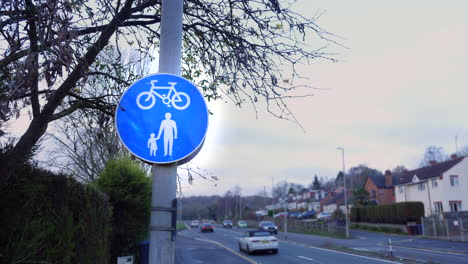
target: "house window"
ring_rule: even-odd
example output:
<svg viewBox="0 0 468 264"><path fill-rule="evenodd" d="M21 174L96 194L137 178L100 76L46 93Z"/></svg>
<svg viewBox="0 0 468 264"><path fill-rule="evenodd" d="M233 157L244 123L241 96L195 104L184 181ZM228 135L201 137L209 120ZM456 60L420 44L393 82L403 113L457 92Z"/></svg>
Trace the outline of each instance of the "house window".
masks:
<svg viewBox="0 0 468 264"><path fill-rule="evenodd" d="M454 187L457 186L459 186L459 180L458 176L456 176L452 175L451 177L450 175L450 185Z"/></svg>
<svg viewBox="0 0 468 264"><path fill-rule="evenodd" d="M451 212L457 212L462 211L462 208L461 201L449 201L450 208Z"/></svg>
<svg viewBox="0 0 468 264"><path fill-rule="evenodd" d="M425 183L423 182L424 183L419 183L418 186L418 190L420 191L424 191L425 189Z"/></svg>
<svg viewBox="0 0 468 264"><path fill-rule="evenodd" d="M371 197L374 198L376 197L376 191L375 190L371 190Z"/></svg>
<svg viewBox="0 0 468 264"><path fill-rule="evenodd" d="M432 188L437 188L438 182L437 184L437 179L431 179L431 182Z"/></svg>
<svg viewBox="0 0 468 264"><path fill-rule="evenodd" d="M399 193L403 193L404 191L404 187L403 186L399 186L398 190L399 188Z"/></svg>
<svg viewBox="0 0 468 264"><path fill-rule="evenodd" d="M434 207L436 215L437 214L443 213L443 207L442 202L434 202Z"/></svg>

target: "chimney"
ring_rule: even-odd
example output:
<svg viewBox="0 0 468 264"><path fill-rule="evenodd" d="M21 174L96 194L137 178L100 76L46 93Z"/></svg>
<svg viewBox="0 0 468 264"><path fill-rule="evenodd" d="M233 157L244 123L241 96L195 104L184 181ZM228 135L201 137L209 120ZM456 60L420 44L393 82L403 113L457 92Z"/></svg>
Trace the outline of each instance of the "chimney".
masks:
<svg viewBox="0 0 468 264"><path fill-rule="evenodd" d="M459 158L458 157L458 155L457 154L453 154L450 156L452 160Z"/></svg>
<svg viewBox="0 0 468 264"><path fill-rule="evenodd" d="M438 164L437 163L437 161L435 160L430 160L429 163L431 166L434 165Z"/></svg>
<svg viewBox="0 0 468 264"><path fill-rule="evenodd" d="M392 178L392 174L391 174L390 170L386 170L385 173L385 184L388 188L389 187L393 186Z"/></svg>

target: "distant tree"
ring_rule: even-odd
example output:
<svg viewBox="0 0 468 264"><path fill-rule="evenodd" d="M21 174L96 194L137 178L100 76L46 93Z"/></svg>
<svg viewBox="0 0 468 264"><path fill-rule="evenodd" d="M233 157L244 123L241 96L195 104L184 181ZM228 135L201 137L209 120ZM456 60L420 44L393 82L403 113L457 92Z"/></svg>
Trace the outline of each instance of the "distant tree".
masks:
<svg viewBox="0 0 468 264"><path fill-rule="evenodd" d="M347 177L347 183L350 189L356 189L363 188L368 177L370 176L383 177L383 173L377 169L371 168L364 164L360 164L360 165L352 167L349 169Z"/></svg>
<svg viewBox="0 0 468 264"><path fill-rule="evenodd" d="M290 187L288 191L288 194L296 194L296 190L292 187Z"/></svg>
<svg viewBox="0 0 468 264"><path fill-rule="evenodd" d="M321 188L321 184L318 179L318 177L316 174L314 177L314 180L312 184L312 189L315 190L320 190Z"/></svg>
<svg viewBox="0 0 468 264"><path fill-rule="evenodd" d="M360 189L355 189L353 192L353 206L363 206L368 204L369 196L369 192L363 188L358 188Z"/></svg>
<svg viewBox="0 0 468 264"><path fill-rule="evenodd" d="M401 165L399 165L397 166L391 170L392 174L399 174L403 173L403 172L408 170L405 166Z"/></svg>
<svg viewBox="0 0 468 264"><path fill-rule="evenodd" d="M342 171L340 171L337 175L335 179L335 185L338 186L344 186L344 175Z"/></svg>
<svg viewBox="0 0 468 264"><path fill-rule="evenodd" d="M300 193L304 188L305 190L305 186L301 184L294 183L290 183L290 187L293 188L295 194L296 194Z"/></svg>
<svg viewBox="0 0 468 264"><path fill-rule="evenodd" d="M461 148L456 154L459 156L468 156L468 146L465 146Z"/></svg>
<svg viewBox="0 0 468 264"><path fill-rule="evenodd" d="M56 147L50 151L45 163L50 166L58 169L84 182L90 182L96 179L103 170L105 165L109 160L114 159L120 154L122 154L122 145L114 128L114 123L113 119L97 110L91 109L86 109L74 113L61 119L55 127L55 134L48 134L52 140L56 143Z"/></svg>
<svg viewBox="0 0 468 264"><path fill-rule="evenodd" d="M151 197L151 183L150 179L140 167L139 165L127 157L108 161L100 176L95 182L97 187L108 195L112 208L111 253L111 262L116 263L117 256L136 253L137 246L140 241L147 238L150 217Z"/></svg>
<svg viewBox="0 0 468 264"><path fill-rule="evenodd" d="M445 153L442 147L434 146L436 145L432 145L428 147L427 147L424 154L423 158L420 163L420 167L422 167L429 166L431 161L440 162L442 162L448 159L448 157Z"/></svg>
<svg viewBox="0 0 468 264"><path fill-rule="evenodd" d="M332 214L332 219L339 222L344 222L345 220L345 215L343 211L339 208L337 208Z"/></svg>
<svg viewBox="0 0 468 264"><path fill-rule="evenodd" d="M273 187L273 191L274 195L276 201L279 201L276 199L281 199L286 195L288 190L289 190L289 183L286 181L280 181Z"/></svg>

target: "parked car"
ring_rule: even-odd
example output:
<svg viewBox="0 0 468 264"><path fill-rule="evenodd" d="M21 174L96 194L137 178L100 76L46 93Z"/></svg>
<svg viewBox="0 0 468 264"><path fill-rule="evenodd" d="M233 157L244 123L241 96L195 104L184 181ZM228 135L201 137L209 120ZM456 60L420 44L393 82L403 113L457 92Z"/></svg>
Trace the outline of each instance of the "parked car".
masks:
<svg viewBox="0 0 468 264"><path fill-rule="evenodd" d="M239 228L246 228L247 226L247 222L242 220L239 220L237 224Z"/></svg>
<svg viewBox="0 0 468 264"><path fill-rule="evenodd" d="M323 213L320 213L317 215L317 219L320 221L327 221L331 220L332 216L331 213L325 212L321 212Z"/></svg>
<svg viewBox="0 0 468 264"><path fill-rule="evenodd" d="M281 212L276 214L272 217L277 218L284 218L285 214L284 212Z"/></svg>
<svg viewBox="0 0 468 264"><path fill-rule="evenodd" d="M249 231L244 234L244 236L239 239L239 250L247 252L248 254L252 254L253 252L264 251L270 251L274 254L278 254L278 246L279 246L277 238L273 236L268 232L264 231Z"/></svg>
<svg viewBox="0 0 468 264"><path fill-rule="evenodd" d="M276 234L278 233L277 229L278 230L277 226L272 222L270 221L261 221L258 226L259 230L263 231L267 231L274 234Z"/></svg>
<svg viewBox="0 0 468 264"><path fill-rule="evenodd" d="M200 227L200 232L214 232L214 228L212 224L208 223L203 223L205 224L201 224Z"/></svg>
<svg viewBox="0 0 468 264"><path fill-rule="evenodd" d="M192 228L200 226L199 225L199 221L197 220L193 220L192 222L191 220L190 227Z"/></svg>
<svg viewBox="0 0 468 264"><path fill-rule="evenodd" d="M309 211L304 212L298 216L298 219L308 219L313 218L316 214L317 213L313 210Z"/></svg>
<svg viewBox="0 0 468 264"><path fill-rule="evenodd" d="M223 227L226 228L232 228L233 224L234 223L230 220L224 220L223 223Z"/></svg>
<svg viewBox="0 0 468 264"><path fill-rule="evenodd" d="M288 218L293 219L297 218L301 213L299 212L288 212Z"/></svg>

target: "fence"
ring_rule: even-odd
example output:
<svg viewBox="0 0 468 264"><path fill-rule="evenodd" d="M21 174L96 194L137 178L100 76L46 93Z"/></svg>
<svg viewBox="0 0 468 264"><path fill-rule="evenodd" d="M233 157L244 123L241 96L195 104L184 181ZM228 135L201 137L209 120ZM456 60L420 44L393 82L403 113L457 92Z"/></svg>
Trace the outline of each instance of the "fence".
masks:
<svg viewBox="0 0 468 264"><path fill-rule="evenodd" d="M468 242L468 210L463 212L453 213L446 213L438 215L427 217L422 217L421 220L423 232L422 236L439 239L443 239L457 241Z"/></svg>
<svg viewBox="0 0 468 264"><path fill-rule="evenodd" d="M287 219L287 228L288 232L309 233L326 234L330 234L345 235L345 227L344 223L338 223L335 221L328 221L328 222L313 220L305 220ZM280 231L284 231L284 217L279 219L269 219L274 222Z"/></svg>

